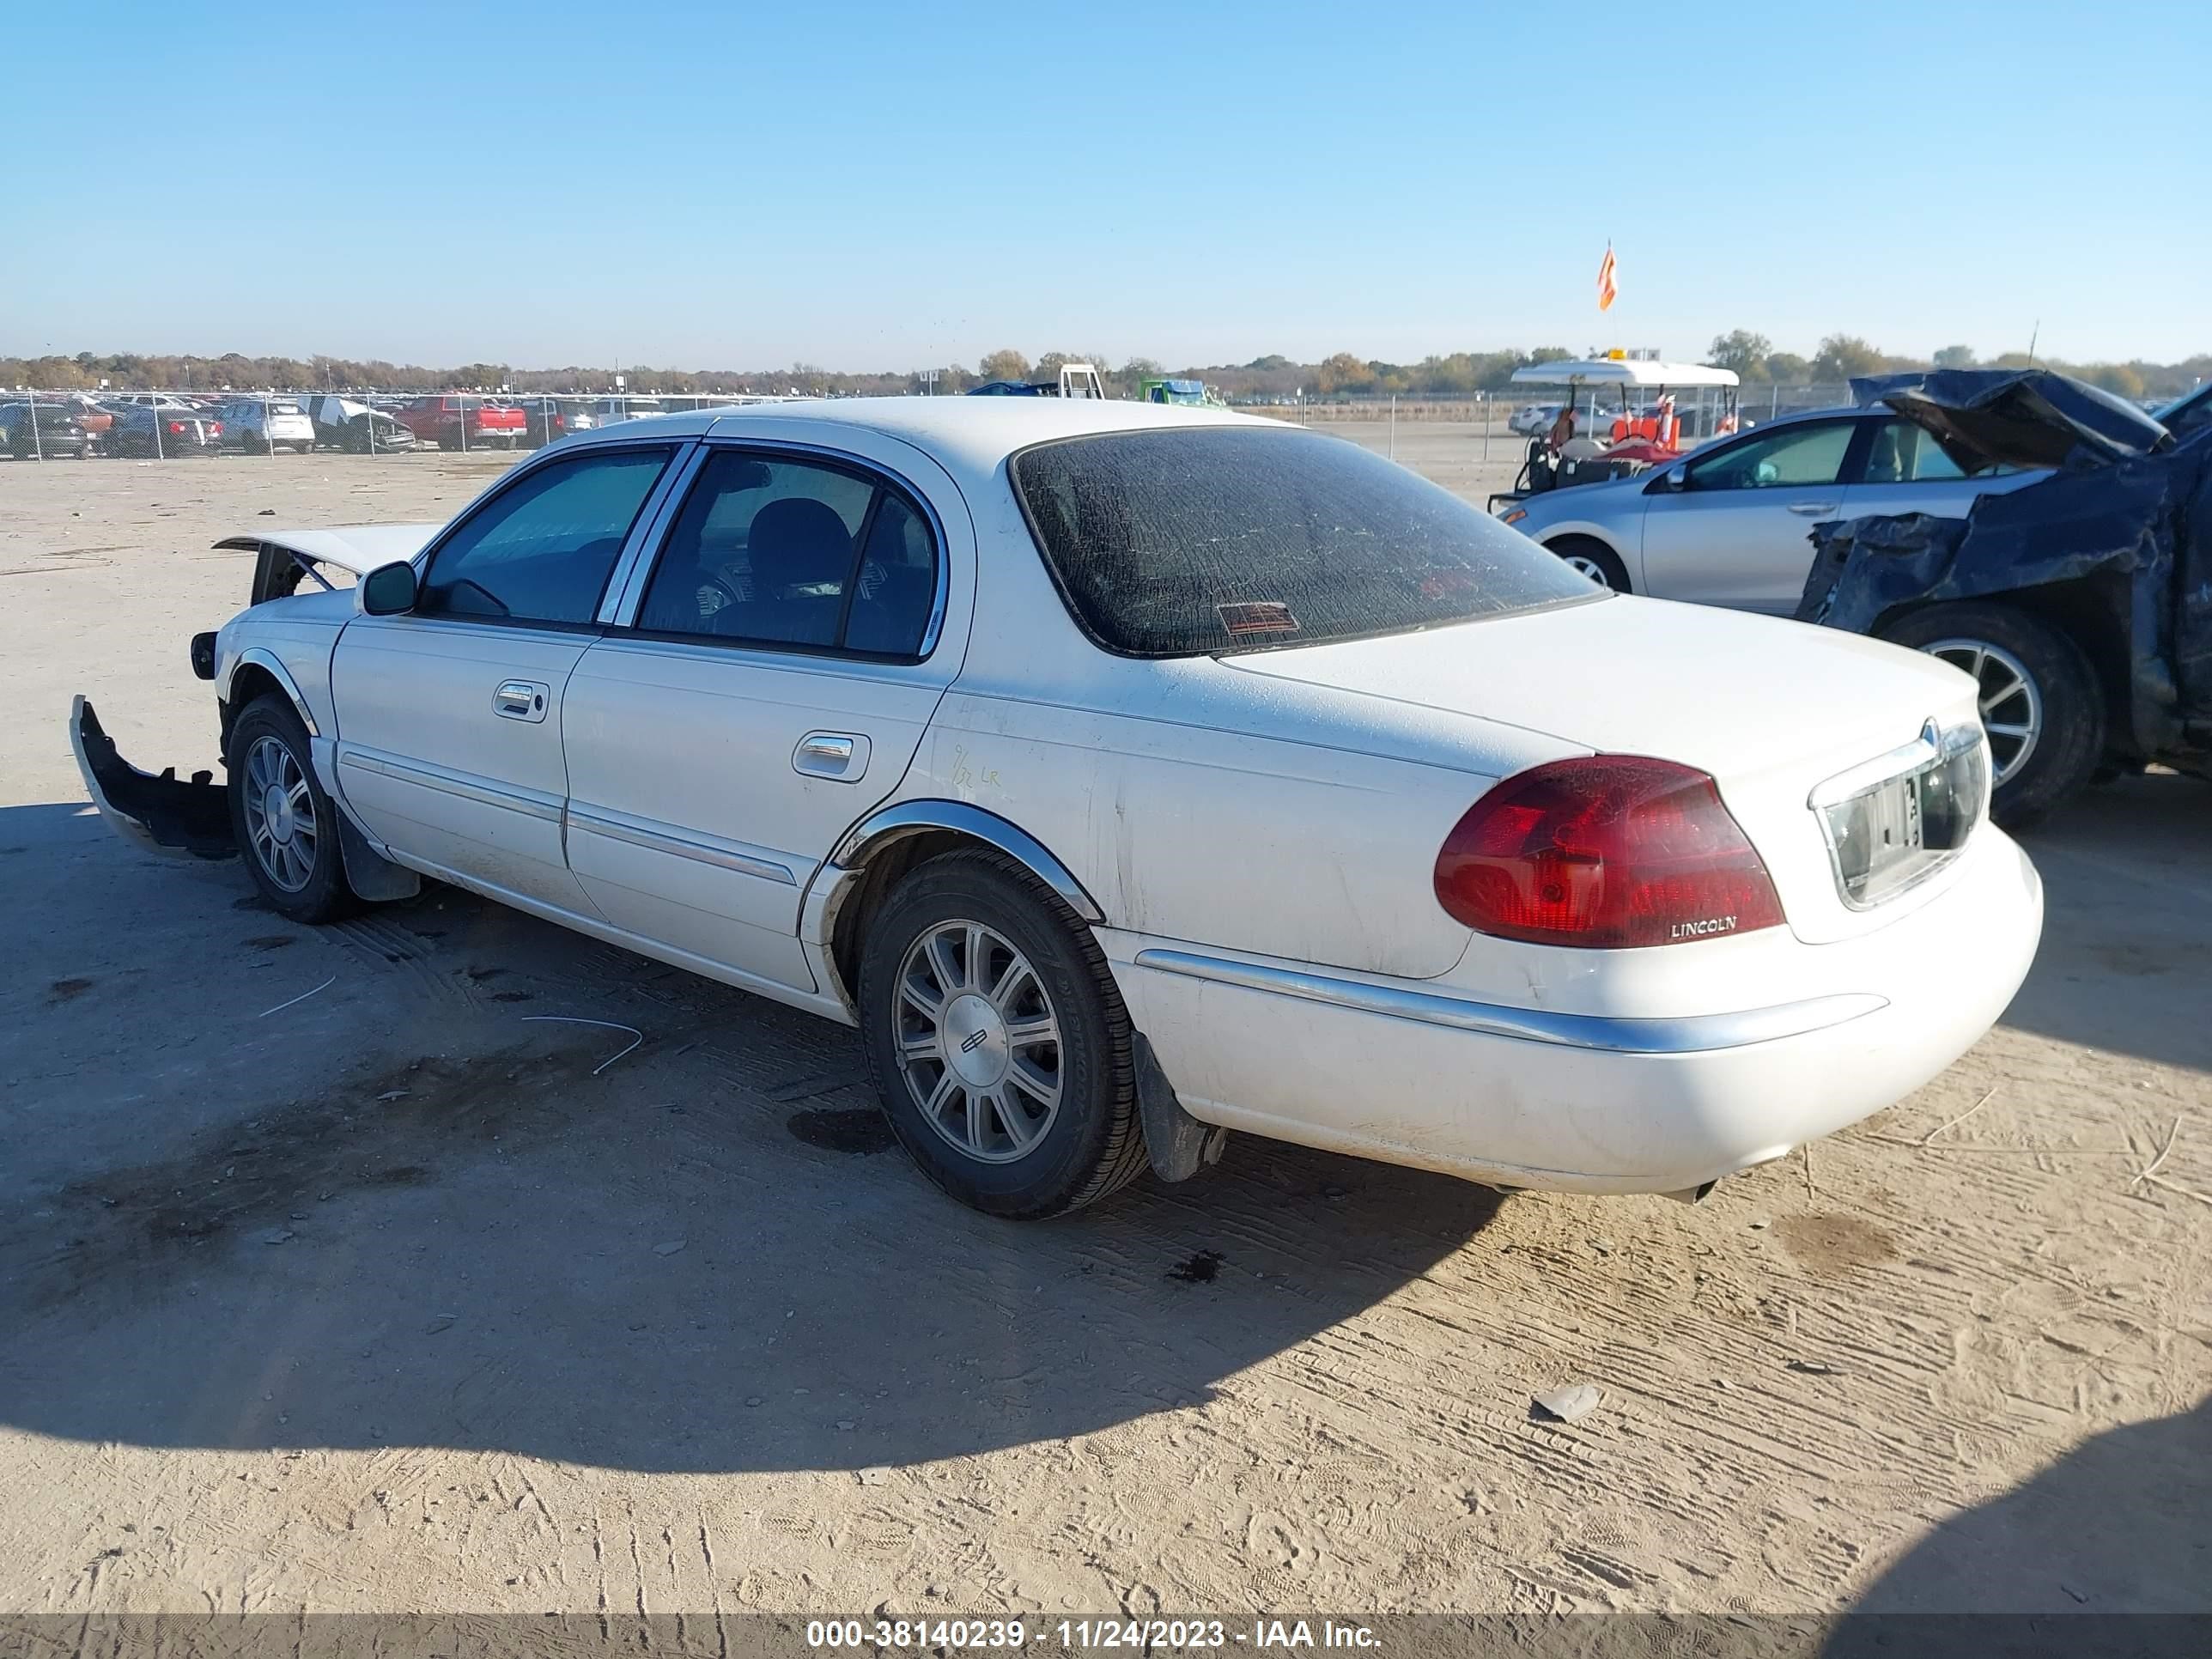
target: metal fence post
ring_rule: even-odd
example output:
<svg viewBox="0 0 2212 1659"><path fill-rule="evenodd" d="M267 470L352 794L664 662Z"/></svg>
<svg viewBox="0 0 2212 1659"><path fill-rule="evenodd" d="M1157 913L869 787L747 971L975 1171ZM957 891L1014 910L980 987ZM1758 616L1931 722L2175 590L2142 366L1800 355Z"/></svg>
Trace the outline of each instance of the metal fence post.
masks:
<svg viewBox="0 0 2212 1659"><path fill-rule="evenodd" d="M1492 411L1489 394L1486 392L1478 394L1482 414L1483 438L1482 460L1486 465L1490 458L1491 429Z"/></svg>
<svg viewBox="0 0 2212 1659"><path fill-rule="evenodd" d="M377 411L374 405L364 404L367 416L366 422L368 436L367 452L372 458L376 454L375 440L375 418Z"/></svg>
<svg viewBox="0 0 2212 1659"><path fill-rule="evenodd" d="M34 446L34 459L43 462L43 448L37 413L36 392L33 389L29 395L28 407Z"/></svg>
<svg viewBox="0 0 2212 1659"><path fill-rule="evenodd" d="M264 409L264 422L263 434L267 453L273 459L276 451L270 429L270 398L265 393L262 399Z"/></svg>
<svg viewBox="0 0 2212 1659"><path fill-rule="evenodd" d="M460 437L460 453L466 454L468 447L468 411L465 396L456 397L456 401Z"/></svg>
<svg viewBox="0 0 2212 1659"><path fill-rule="evenodd" d="M162 420L158 392L149 392L149 407L151 415L156 460L166 459L161 432Z"/></svg>
<svg viewBox="0 0 2212 1659"><path fill-rule="evenodd" d="M1391 395L1389 411L1389 458L1395 460L1395 441L1397 395L1394 392Z"/></svg>

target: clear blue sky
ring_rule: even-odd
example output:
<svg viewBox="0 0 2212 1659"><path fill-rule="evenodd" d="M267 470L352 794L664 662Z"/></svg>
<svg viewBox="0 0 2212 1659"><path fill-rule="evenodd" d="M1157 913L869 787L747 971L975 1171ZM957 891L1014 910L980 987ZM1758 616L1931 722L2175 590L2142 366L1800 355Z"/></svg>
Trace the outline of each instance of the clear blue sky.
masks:
<svg viewBox="0 0 2212 1659"><path fill-rule="evenodd" d="M1893 350L2022 348L2039 318L2044 353L2073 360L2179 357L2212 344L2212 173L2204 137L2212 5L2194 3L1804 4L870 4L258 3L113 1L12 6L0 37L9 148L0 177L0 349L331 352L411 361L859 368L965 362L999 344L1202 363L1347 350L1390 359L1508 345L1653 345L1686 356L1736 325L1802 352L1838 329ZM1595 271L1608 237L1619 250L1623 297L1608 319L1594 310Z"/></svg>

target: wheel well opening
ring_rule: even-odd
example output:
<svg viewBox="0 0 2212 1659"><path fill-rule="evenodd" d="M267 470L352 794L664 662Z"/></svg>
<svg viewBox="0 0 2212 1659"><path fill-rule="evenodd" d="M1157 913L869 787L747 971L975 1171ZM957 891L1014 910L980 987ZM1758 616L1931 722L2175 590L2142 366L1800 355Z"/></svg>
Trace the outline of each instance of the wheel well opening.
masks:
<svg viewBox="0 0 2212 1659"><path fill-rule="evenodd" d="M2124 750L2130 748L2133 672L2129 645L2132 597L2127 578L2097 574L2067 581L2036 585L1933 604L1903 606L1881 617L1873 631L1878 635L1905 618L1966 604L2008 608L2037 620L2072 643L2087 660L2105 703L2108 744Z"/></svg>
<svg viewBox="0 0 2212 1659"><path fill-rule="evenodd" d="M283 698L289 707L289 695L276 675L257 663L246 663L235 671L231 680L229 699L219 702L220 735L223 751L227 757L232 728L242 712L264 696L273 693Z"/></svg>
<svg viewBox="0 0 2212 1659"><path fill-rule="evenodd" d="M904 874L921 864L947 853L967 850L999 851L982 839L951 830L931 829L898 836L866 859L856 890L840 908L834 921L830 946L831 960L848 995L857 996L860 949L869 921Z"/></svg>
<svg viewBox="0 0 2212 1659"><path fill-rule="evenodd" d="M1583 532L1567 532L1547 538L1541 544L1547 550L1564 559L1574 555L1595 556L1598 563L1610 568L1609 574L1617 574L1626 591L1630 583L1626 561L1618 551L1601 538Z"/></svg>

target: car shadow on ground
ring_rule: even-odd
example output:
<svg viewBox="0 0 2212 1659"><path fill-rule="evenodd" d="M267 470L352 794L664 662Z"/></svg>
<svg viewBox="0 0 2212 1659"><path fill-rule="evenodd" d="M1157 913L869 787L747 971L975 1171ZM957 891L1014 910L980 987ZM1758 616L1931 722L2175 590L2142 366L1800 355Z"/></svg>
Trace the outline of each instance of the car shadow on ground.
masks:
<svg viewBox="0 0 2212 1659"><path fill-rule="evenodd" d="M18 1083L1 1125L0 1284L0 1422L72 1441L257 1449L452 1446L643 1470L866 1469L1093 1434L1160 1412L1198 1408L1259 1360L1309 1349L1311 1387L1327 1392L1341 1326L1466 1245L1503 1200L1468 1183L1237 1137L1225 1164L1180 1187L1150 1182L1075 1218L1026 1225L987 1219L938 1194L888 1138L851 1032L444 889L326 930L293 928L257 908L237 865L167 866L131 852L76 807L0 812L0 905L19 903L30 949L1 983ZM330 976L331 984L272 1019L260 1011Z"/></svg>
<svg viewBox="0 0 2212 1659"><path fill-rule="evenodd" d="M2212 783L2172 774L2133 777L2093 789L2020 836L2045 883L2046 921L2036 966L2003 1018L2004 1024L2070 1042L2200 1070L2212 1070L2212 1024L2203 1018L2212 979Z"/></svg>
<svg viewBox="0 0 2212 1659"><path fill-rule="evenodd" d="M1944 1519L1869 1586L1850 1610L1855 1614L1998 1613L2011 1615L2080 1614L2082 1643L2098 1634L2087 1615L2212 1613L2212 1401L2183 1413L2106 1431L2087 1441L2038 1475L1984 1504ZM1847 1618L1829 1650L1832 1654L1874 1653L1895 1632L1874 1619L1858 1631ZM1969 1650L2002 1651L2002 1641L1980 1642L1961 1630Z"/></svg>

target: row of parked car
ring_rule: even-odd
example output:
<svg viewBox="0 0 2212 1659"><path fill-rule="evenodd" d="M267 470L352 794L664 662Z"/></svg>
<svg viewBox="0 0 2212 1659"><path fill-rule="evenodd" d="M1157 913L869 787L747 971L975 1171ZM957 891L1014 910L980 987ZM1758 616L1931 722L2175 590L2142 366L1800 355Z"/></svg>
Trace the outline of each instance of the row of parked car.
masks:
<svg viewBox="0 0 2212 1659"><path fill-rule="evenodd" d="M86 459L97 455L169 458L233 449L250 453L330 449L367 453L429 447L452 450L535 448L577 432L665 411L659 399L647 398L503 398L465 394L433 394L404 398L317 394L234 394L218 397L158 394L110 398L74 393L33 397L0 398L0 448L15 459Z"/></svg>

